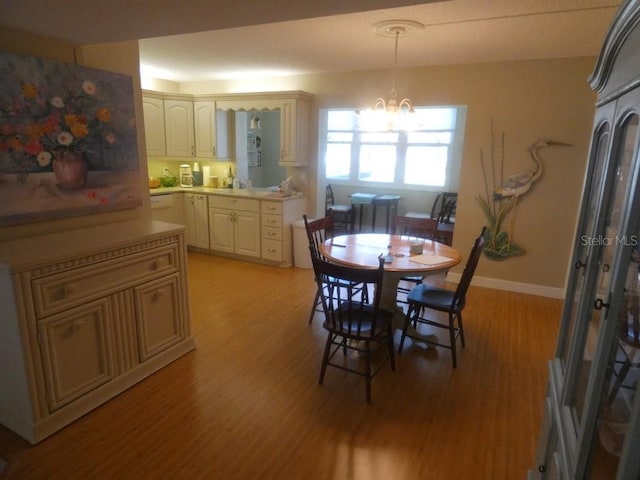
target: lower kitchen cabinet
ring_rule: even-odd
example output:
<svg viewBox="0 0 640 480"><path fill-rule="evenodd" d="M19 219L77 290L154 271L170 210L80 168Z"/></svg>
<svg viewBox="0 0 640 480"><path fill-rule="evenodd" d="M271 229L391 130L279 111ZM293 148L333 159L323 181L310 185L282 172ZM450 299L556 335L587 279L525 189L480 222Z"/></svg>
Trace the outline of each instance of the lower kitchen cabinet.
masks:
<svg viewBox="0 0 640 480"><path fill-rule="evenodd" d="M191 193L186 193L184 198L185 216L187 231L187 245L204 249L209 249L209 237L208 216L207 195Z"/></svg>
<svg viewBox="0 0 640 480"><path fill-rule="evenodd" d="M33 443L40 441L194 348L195 344L190 331L185 231L183 226L151 221L123 222L5 242L0 247L0 305L4 314L0 326L0 366L0 423Z"/></svg>
<svg viewBox="0 0 640 480"><path fill-rule="evenodd" d="M216 251L251 257L260 257L260 201L256 200L226 196L210 196L209 201L209 209L210 249Z"/></svg>

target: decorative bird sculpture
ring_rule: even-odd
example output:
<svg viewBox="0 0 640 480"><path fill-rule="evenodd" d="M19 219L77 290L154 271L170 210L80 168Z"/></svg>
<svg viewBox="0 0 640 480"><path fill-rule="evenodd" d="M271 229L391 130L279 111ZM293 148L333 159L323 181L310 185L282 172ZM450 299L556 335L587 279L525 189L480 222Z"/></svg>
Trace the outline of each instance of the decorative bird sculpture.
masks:
<svg viewBox="0 0 640 480"><path fill-rule="evenodd" d="M493 198L497 200L509 197L518 197L526 193L537 180L542 176L544 169L542 161L539 155L539 151L543 148L549 146L570 146L570 144L563 143L550 140L540 139L533 144L529 149L531 157L536 164L536 169L532 171L531 170L521 171L506 178L502 184L494 192Z"/></svg>

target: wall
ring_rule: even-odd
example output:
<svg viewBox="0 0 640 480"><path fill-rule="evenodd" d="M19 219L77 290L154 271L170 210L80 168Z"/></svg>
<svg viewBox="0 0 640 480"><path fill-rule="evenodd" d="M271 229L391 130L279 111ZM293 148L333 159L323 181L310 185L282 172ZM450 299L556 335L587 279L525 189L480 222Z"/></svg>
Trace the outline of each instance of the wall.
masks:
<svg viewBox="0 0 640 480"><path fill-rule="evenodd" d="M572 144L572 147L544 149L545 174L526 196L521 197L512 220L513 239L528 251L526 255L498 262L482 258L475 277L497 287L552 296L562 296L588 151L588 145L594 112L595 95L586 84L595 62L595 57L403 69L397 71L397 90L401 96L409 96L416 105L464 105L468 106L454 245L466 255L485 220L475 197L486 192L480 160L480 151L490 160L492 120L496 137L505 136L504 175L535 168L526 149L539 138L547 138ZM304 90L315 95L312 118L312 131L317 131L317 109L328 107L364 107L389 89L389 71L370 71L284 77L270 80L231 82L193 82L179 84L182 93L223 93L247 91ZM404 210L428 210L433 195L405 193L400 207ZM309 168L309 195L314 200L323 198L323 193L316 190L317 172ZM322 206L313 201L308 211L312 214L320 213ZM346 192L338 190L338 202L347 202ZM312 151L317 153L317 138L312 138Z"/></svg>
<svg viewBox="0 0 640 480"><path fill-rule="evenodd" d="M31 55L49 59L78 64L131 75L133 79L136 108L136 121L139 126L143 125L140 89L138 42L124 42L120 43L78 47L65 42L0 27L0 49L24 55ZM143 207L104 214L91 215L13 226L0 229L0 241L31 236L37 234L60 231L92 225L118 222L135 219L150 218L150 212L148 195L143 195ZM140 166L141 188L148 192L146 157L143 128L138 128L138 150L140 157Z"/></svg>

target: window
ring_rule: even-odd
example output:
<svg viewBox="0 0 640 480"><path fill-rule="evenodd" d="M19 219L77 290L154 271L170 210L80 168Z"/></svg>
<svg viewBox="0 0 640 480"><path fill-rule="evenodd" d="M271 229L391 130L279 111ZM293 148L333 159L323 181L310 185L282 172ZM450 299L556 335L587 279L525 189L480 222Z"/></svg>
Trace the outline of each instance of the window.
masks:
<svg viewBox="0 0 640 480"><path fill-rule="evenodd" d="M320 150L324 166L324 177L330 182L358 185L393 185L397 187L447 189L452 181L452 177L459 169L465 112L465 107L435 107L431 108L415 108L420 127L413 131L397 131L371 132L358 130L357 110L327 109L321 111Z"/></svg>

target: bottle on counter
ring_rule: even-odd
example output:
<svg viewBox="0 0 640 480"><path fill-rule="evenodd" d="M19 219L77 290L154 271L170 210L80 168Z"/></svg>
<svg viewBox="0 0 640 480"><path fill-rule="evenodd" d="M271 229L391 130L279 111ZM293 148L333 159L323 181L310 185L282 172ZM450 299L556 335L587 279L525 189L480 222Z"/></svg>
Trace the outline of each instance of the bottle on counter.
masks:
<svg viewBox="0 0 640 480"><path fill-rule="evenodd" d="M227 180L227 187L231 188L233 187L234 177L231 166L229 169Z"/></svg>

